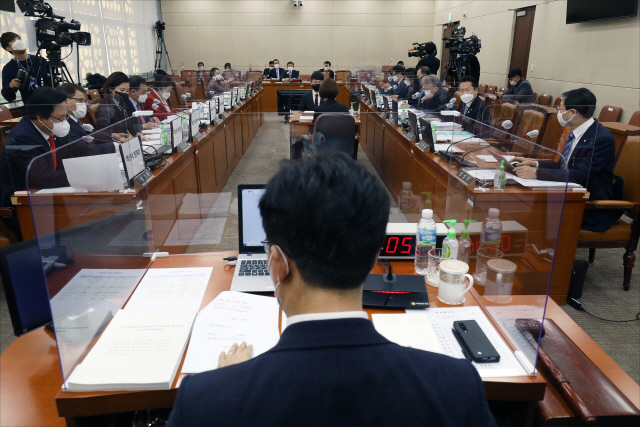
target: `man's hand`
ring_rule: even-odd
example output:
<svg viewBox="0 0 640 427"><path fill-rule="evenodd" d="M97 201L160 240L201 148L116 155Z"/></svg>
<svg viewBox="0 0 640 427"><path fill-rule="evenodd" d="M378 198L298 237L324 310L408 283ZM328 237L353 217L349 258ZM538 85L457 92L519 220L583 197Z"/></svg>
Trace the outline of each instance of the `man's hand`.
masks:
<svg viewBox="0 0 640 427"><path fill-rule="evenodd" d="M20 88L21 84L21 80L16 78L12 80L9 86L10 88L14 88L15 89Z"/></svg>
<svg viewBox="0 0 640 427"><path fill-rule="evenodd" d="M130 136L126 133L114 133L110 136L112 136L112 138L121 142L124 142L130 139Z"/></svg>
<svg viewBox="0 0 640 427"><path fill-rule="evenodd" d="M527 179L536 179L536 175L537 169L533 167L529 166L519 166L514 169L515 174L520 178Z"/></svg>
<svg viewBox="0 0 640 427"><path fill-rule="evenodd" d="M421 99L421 101L427 101L429 98L428 99L426 95L424 95Z"/></svg>
<svg viewBox="0 0 640 427"><path fill-rule="evenodd" d="M382 89L386 89L391 87L390 83L383 83L381 86Z"/></svg>
<svg viewBox="0 0 640 427"><path fill-rule="evenodd" d="M503 94L502 92L497 92L496 95L499 99Z"/></svg>
<svg viewBox="0 0 640 427"><path fill-rule="evenodd" d="M537 162L523 157L515 157L511 160L518 162L518 166L528 166L535 167L537 166Z"/></svg>
<svg viewBox="0 0 640 427"><path fill-rule="evenodd" d="M152 121L148 121L150 122L146 122L143 126L144 129L153 129L158 127L158 124Z"/></svg>
<svg viewBox="0 0 640 427"><path fill-rule="evenodd" d="M248 347L246 342L242 342L239 347L237 343L234 343L228 352L223 352L219 355L218 368L220 368L247 361L251 359L253 351L253 346L248 344Z"/></svg>
<svg viewBox="0 0 640 427"><path fill-rule="evenodd" d="M162 124L161 123L160 120L156 117L151 117L149 120L149 121L154 123L158 125Z"/></svg>
<svg viewBox="0 0 640 427"><path fill-rule="evenodd" d="M398 95L391 95L390 98L396 100L398 99Z"/></svg>

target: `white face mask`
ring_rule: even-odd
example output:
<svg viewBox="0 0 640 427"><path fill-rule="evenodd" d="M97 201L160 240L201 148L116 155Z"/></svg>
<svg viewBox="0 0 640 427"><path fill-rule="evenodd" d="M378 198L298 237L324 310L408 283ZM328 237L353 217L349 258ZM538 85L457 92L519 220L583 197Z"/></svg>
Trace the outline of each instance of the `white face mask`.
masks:
<svg viewBox="0 0 640 427"><path fill-rule="evenodd" d="M565 120L563 115L568 111L562 112L558 111L557 116L559 124L563 127L566 127L568 124L573 118L573 116L571 119Z"/></svg>
<svg viewBox="0 0 640 427"><path fill-rule="evenodd" d="M398 79L397 76L394 75L389 77L389 81L397 82Z"/></svg>
<svg viewBox="0 0 640 427"><path fill-rule="evenodd" d="M293 71L293 67L288 67L288 71Z"/></svg>
<svg viewBox="0 0 640 427"><path fill-rule="evenodd" d="M514 86L518 83L512 80L510 80L509 83L513 86Z"/></svg>
<svg viewBox="0 0 640 427"><path fill-rule="evenodd" d="M142 95L140 95L137 102L140 104L144 104L146 100L148 95L146 94Z"/></svg>
<svg viewBox="0 0 640 427"><path fill-rule="evenodd" d="M163 91L162 96L165 100L169 99L171 94L169 93L171 92L164 92Z"/></svg>
<svg viewBox="0 0 640 427"><path fill-rule="evenodd" d="M270 70L274 69L274 67L272 66L270 66L269 69Z"/></svg>
<svg viewBox="0 0 640 427"><path fill-rule="evenodd" d="M215 76L215 79L218 80L222 80L223 78L224 77L220 74L219 74Z"/></svg>
<svg viewBox="0 0 640 427"><path fill-rule="evenodd" d="M434 95L431 91L430 89L425 89L424 95L427 99L431 99Z"/></svg>
<svg viewBox="0 0 640 427"><path fill-rule="evenodd" d="M63 122L57 122L53 123L53 128L50 128L47 126L41 121L39 122L42 124L53 133L54 136L59 137L64 137L69 133L70 129L70 125L68 121L66 120L61 121Z"/></svg>
<svg viewBox="0 0 640 427"><path fill-rule="evenodd" d="M26 43L23 40L19 39L12 44L11 47L13 51L22 52L26 51L27 47Z"/></svg>
<svg viewBox="0 0 640 427"><path fill-rule="evenodd" d="M202 67L199 67L199 70L204 70L204 67L200 66Z"/></svg>
<svg viewBox="0 0 640 427"><path fill-rule="evenodd" d="M287 277L289 275L290 271L288 261L286 257L280 247L276 245L272 245L274 246L278 249L285 262L287 268L287 272L284 278L283 279ZM282 281L278 281L274 286L274 295L279 305L282 306L282 305L278 296L277 291ZM268 266L270 266L271 255L271 251L269 254L268 261ZM269 267L269 274L273 277L274 277L270 269Z"/></svg>
<svg viewBox="0 0 640 427"><path fill-rule="evenodd" d="M76 109L73 113L75 118L80 119L84 118L86 115L87 111L87 107L85 103L76 103Z"/></svg>
<svg viewBox="0 0 640 427"><path fill-rule="evenodd" d="M405 82L406 86L411 86L412 84L413 83L409 80L406 80L405 78Z"/></svg>
<svg viewBox="0 0 640 427"><path fill-rule="evenodd" d="M460 96L461 101L466 104L469 104L474 98L475 97L474 94L464 94Z"/></svg>
<svg viewBox="0 0 640 427"><path fill-rule="evenodd" d="M278 69L279 68L279 64L274 64L274 68Z"/></svg>
<svg viewBox="0 0 640 427"><path fill-rule="evenodd" d="M329 71L329 67L325 66L324 69L324 71Z"/></svg>

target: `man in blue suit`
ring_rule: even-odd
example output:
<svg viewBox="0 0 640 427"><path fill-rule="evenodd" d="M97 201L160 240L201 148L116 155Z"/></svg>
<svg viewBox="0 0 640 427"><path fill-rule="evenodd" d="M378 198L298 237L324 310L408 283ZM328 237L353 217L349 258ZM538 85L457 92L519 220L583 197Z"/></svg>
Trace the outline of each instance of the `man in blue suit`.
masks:
<svg viewBox="0 0 640 427"><path fill-rule="evenodd" d="M370 426L375 425L494 426L495 422L487 404L482 380L470 362L393 344L378 333L362 308L363 282L375 264L384 240L390 202L387 191L379 179L345 154L336 152L321 154L306 161L289 162L270 181L259 205L265 232L270 275L275 285L275 296L289 319L277 346L250 361L252 348L243 343L219 355L219 369L183 378L168 426Z"/></svg>
<svg viewBox="0 0 640 427"><path fill-rule="evenodd" d="M590 200L613 200L613 171L615 164L615 140L613 134L592 117L596 107L596 96L586 88L579 88L564 93L562 101L558 109L558 120L562 127L568 127L572 130L563 148L562 157L559 162L549 161L535 161L518 157L514 159L521 163L515 170L518 176L524 178L577 183L586 188L590 195ZM620 211L591 209L584 212L581 229L604 233L620 216Z"/></svg>

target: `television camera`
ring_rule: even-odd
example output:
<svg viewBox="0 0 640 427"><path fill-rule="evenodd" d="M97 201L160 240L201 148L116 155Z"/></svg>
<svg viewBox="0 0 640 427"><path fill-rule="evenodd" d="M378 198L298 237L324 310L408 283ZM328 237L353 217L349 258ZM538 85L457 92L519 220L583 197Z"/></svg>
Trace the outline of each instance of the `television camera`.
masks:
<svg viewBox="0 0 640 427"><path fill-rule="evenodd" d="M429 42L424 42L426 43L412 43L413 48L408 51L408 57L417 57L421 58L427 55L426 47L428 43ZM434 53L434 55L437 55L437 49Z"/></svg>
<svg viewBox="0 0 640 427"><path fill-rule="evenodd" d="M38 51L36 56L40 56L40 52L43 48L47 53L47 58L49 65L52 84L54 87L64 82L74 82L66 66L61 57L61 48L70 46L74 43L84 46L91 46L91 35L87 32L80 32L81 23L73 19L69 22L64 21L65 18L54 14L51 6L42 0L15 0L21 11L26 17L39 17L35 24Z"/></svg>
<svg viewBox="0 0 640 427"><path fill-rule="evenodd" d="M475 55L481 51L481 41L475 34L467 38L464 37L466 33L466 27L456 27L452 33L452 37L448 38L443 38L443 40L448 42L445 46L445 48L449 49L450 55L457 54L471 54Z"/></svg>
<svg viewBox="0 0 640 427"><path fill-rule="evenodd" d="M445 66L443 76L452 75L456 85L465 75L474 75L474 69L479 76L479 63L475 55L481 51L481 40L475 34L467 38L464 37L466 33L465 27L456 27L452 33L452 37L442 39L447 42L445 47L450 53L448 62Z"/></svg>

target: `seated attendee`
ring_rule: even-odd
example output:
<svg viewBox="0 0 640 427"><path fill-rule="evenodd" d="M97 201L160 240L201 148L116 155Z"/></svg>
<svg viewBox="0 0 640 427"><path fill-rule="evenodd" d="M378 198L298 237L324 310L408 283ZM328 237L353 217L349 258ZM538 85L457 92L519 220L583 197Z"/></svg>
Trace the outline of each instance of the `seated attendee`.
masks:
<svg viewBox="0 0 640 427"><path fill-rule="evenodd" d="M148 97L147 84L145 79L139 76L134 76L129 79L129 92L128 90L129 102L124 104L128 117L132 117L136 111L143 111L144 104ZM157 127L160 125L160 121L157 117L139 116L136 120L143 129L152 129Z"/></svg>
<svg viewBox="0 0 640 427"><path fill-rule="evenodd" d="M613 134L592 117L595 110L597 101L595 95L585 87L562 93L563 98L558 110L558 120L561 126L570 128L571 132L564 146L561 161L535 161L520 157L515 158L519 163L514 172L521 178L577 183L586 188L589 193L589 200L613 200L613 172L615 164L615 140ZM606 232L620 216L620 211L601 209L586 209L584 213L581 227L586 230L598 232Z"/></svg>
<svg viewBox="0 0 640 427"><path fill-rule="evenodd" d="M132 132L124 121L127 119L128 115L126 110L125 103L129 103L128 90L129 92L129 77L122 72L114 72L108 77L102 90L102 98L95 112L95 121L97 129L100 130L118 124L117 126L111 128L111 132L121 132L123 133Z"/></svg>
<svg viewBox="0 0 640 427"><path fill-rule="evenodd" d="M414 94L409 102L410 105L417 107L421 100L424 96L423 84L422 79L426 76L431 74L428 67L424 66L416 69L416 74L417 78L414 84Z"/></svg>
<svg viewBox="0 0 640 427"><path fill-rule="evenodd" d="M210 80L207 88L209 97L220 95L230 90L230 86L224 79L219 69L217 68L212 68L210 71Z"/></svg>
<svg viewBox="0 0 640 427"><path fill-rule="evenodd" d="M268 65L269 65L267 69L266 67L263 71L263 76L265 76L265 78L269 78L269 75L271 71L274 67L274 61L272 60L273 61L269 61Z"/></svg>
<svg viewBox="0 0 640 427"><path fill-rule="evenodd" d="M417 89L414 83L418 82L417 77L413 68L410 68L403 71L402 79L398 83L399 88L396 94L391 97L394 99L399 100L410 100L413 96L419 89Z"/></svg>
<svg viewBox="0 0 640 427"><path fill-rule="evenodd" d="M518 67L509 72L508 76L511 86L505 93L497 92L496 96L504 100L507 99L512 99L521 103L536 103L536 98L529 82L522 77L522 72Z"/></svg>
<svg viewBox="0 0 640 427"><path fill-rule="evenodd" d="M299 111L315 111L315 108L319 106L321 101L321 97L319 91L322 83L324 79L324 75L318 71L314 71L311 76L311 85L312 89L311 92L307 92L302 98L298 108Z"/></svg>
<svg viewBox="0 0 640 427"><path fill-rule="evenodd" d="M405 68L405 65L403 61L399 61L398 60L397 65L403 67L401 68Z"/></svg>
<svg viewBox="0 0 640 427"><path fill-rule="evenodd" d="M325 61L323 67L324 68L318 71L324 72L328 72L329 73L329 77L330 79L334 79L334 72L330 69L331 65L331 62L329 61Z"/></svg>
<svg viewBox="0 0 640 427"><path fill-rule="evenodd" d="M478 82L474 77L466 76L461 79L459 87L460 98L462 102L458 110L463 116L468 117L476 121L484 124L488 126L492 126L492 121L491 112L487 105L482 98L478 96Z"/></svg>
<svg viewBox="0 0 640 427"><path fill-rule="evenodd" d="M422 82L423 89L420 94L419 99L419 104L416 105L420 110L431 111L440 111L446 108L446 104L450 101L450 95L444 88L441 80L436 75L431 75L423 77Z"/></svg>
<svg viewBox="0 0 640 427"><path fill-rule="evenodd" d="M149 92L144 104L144 110L148 110L153 111L153 116L158 118L160 121L180 111L171 107L167 102L171 95L171 91L176 89L175 83L170 76L157 75L156 78L153 89ZM160 77L160 81L158 83L158 77Z"/></svg>
<svg viewBox="0 0 640 427"><path fill-rule="evenodd" d="M483 383L475 367L468 361L395 344L378 333L362 307L363 283L377 261L385 237L390 203L388 192L379 178L343 153L321 153L305 161L288 162L269 182L259 205L264 230L270 276L275 286L275 296L287 317L287 325L275 347L251 360L253 346L242 343L219 355L218 369L186 377L182 380L167 427L201 427L213 425L225 427L268 425L273 426L424 426L488 427L496 424L487 402Z"/></svg>
<svg viewBox="0 0 640 427"><path fill-rule="evenodd" d="M295 79L299 79L299 71L295 70L294 69L294 63L290 61L287 64L287 69L283 74L282 80L285 81L290 81Z"/></svg>
<svg viewBox="0 0 640 427"><path fill-rule="evenodd" d="M279 61L278 59L274 59L273 64L274 68L270 71L269 78L274 79L281 80L283 76L284 72L279 67Z"/></svg>
<svg viewBox="0 0 640 427"><path fill-rule="evenodd" d="M348 113L349 111L348 107L344 104L337 101L336 99L339 94L339 88L337 82L333 79L327 79L322 82L319 89L319 93L321 100L319 106L315 108L315 111L312 125L312 129L318 117L323 113Z"/></svg>
<svg viewBox="0 0 640 427"><path fill-rule="evenodd" d="M382 83L380 87L382 90L383 94L390 96L397 95L397 91L400 90L398 83L401 78L403 77L404 69L396 65L389 70L389 75L387 83Z"/></svg>
<svg viewBox="0 0 640 427"><path fill-rule="evenodd" d="M86 75L87 84L87 88L90 89L101 89L106 81L106 77L98 73L94 73L88 72Z"/></svg>
<svg viewBox="0 0 640 427"><path fill-rule="evenodd" d="M435 44L431 41L426 43L425 48L426 55L420 59L415 68L419 68L423 66L427 66L432 74L437 74L438 70L440 66L440 59L436 58L437 49Z"/></svg>
<svg viewBox="0 0 640 427"><path fill-rule="evenodd" d="M204 78L205 74L205 67L203 62L198 62L197 66L198 66L197 74L197 78L200 79Z"/></svg>
<svg viewBox="0 0 640 427"><path fill-rule="evenodd" d="M225 63L224 65L224 69L225 73L227 71L232 71L232 68L230 63Z"/></svg>
<svg viewBox="0 0 640 427"><path fill-rule="evenodd" d="M11 60L2 68L2 88L1 93L7 102L12 102L16 99L18 90L20 92L23 102L26 103L33 91L40 87L47 86L52 86L50 73L47 60L40 56L38 57L28 54L27 45L18 34L11 32L4 32L0 38L0 44L5 51L9 52L12 56ZM22 80L18 78L19 70L30 73Z"/></svg>

